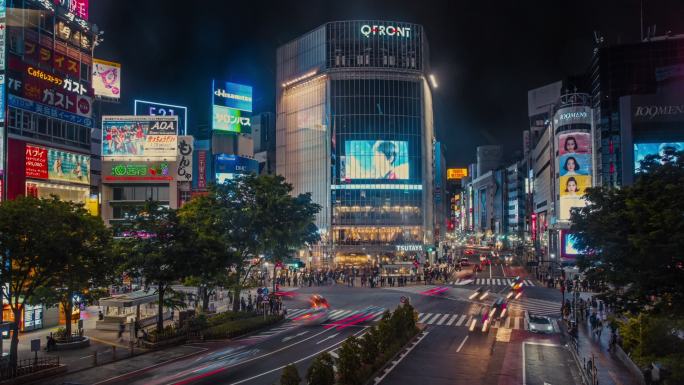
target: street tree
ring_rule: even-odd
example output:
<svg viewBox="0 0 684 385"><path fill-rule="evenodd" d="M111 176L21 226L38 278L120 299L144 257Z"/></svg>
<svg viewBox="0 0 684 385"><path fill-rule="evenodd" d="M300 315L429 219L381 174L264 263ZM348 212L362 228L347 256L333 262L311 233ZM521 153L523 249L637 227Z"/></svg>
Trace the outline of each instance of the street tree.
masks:
<svg viewBox="0 0 684 385"><path fill-rule="evenodd" d="M335 381L334 362L332 356L327 352L325 352L320 354L313 360L311 365L308 369L306 375L306 380L308 385L334 385Z"/></svg>
<svg viewBox="0 0 684 385"><path fill-rule="evenodd" d="M2 295L7 301L13 315L12 334L10 353L10 366L16 368L19 337L19 322L24 307L41 287L52 287L58 284L57 278L64 270L70 255L69 247L80 234L81 229L74 227L75 206L67 202L60 201L55 197L47 199L39 199L31 197L20 197L13 200L8 200L0 203L0 271L4 285Z"/></svg>
<svg viewBox="0 0 684 385"><path fill-rule="evenodd" d="M684 316L684 222L684 153L648 157L643 163L633 185L617 189L591 188L586 191L587 206L573 211L571 218L573 224L571 230L575 234L577 246L584 254L579 260L579 265L589 278L605 284L604 298L619 309L633 313L646 310L651 313Z"/></svg>
<svg viewBox="0 0 684 385"><path fill-rule="evenodd" d="M262 231L261 240L264 254L268 255L273 262L275 275L277 263L282 261L306 245L312 244L320 239L318 228L314 225L315 215L321 210L321 206L312 202L310 193L300 194L292 197L292 185L286 182L283 176L277 175L265 175L254 179L255 187L256 206L259 211L257 218L261 222L259 226ZM275 292L275 279L272 287Z"/></svg>
<svg viewBox="0 0 684 385"><path fill-rule="evenodd" d="M296 366L292 363L284 367L280 380L280 385L299 385L301 381L301 377L300 377Z"/></svg>
<svg viewBox="0 0 684 385"><path fill-rule="evenodd" d="M170 305L177 308L181 306L176 292L175 294L170 286L188 276L188 267L191 262L191 239L186 228L180 224L176 211L160 205L154 201L148 199L126 230L126 237L121 240L125 256L124 271L130 276L143 278L146 289L154 288L157 299L158 312L156 326L158 330L163 330L163 318L165 305Z"/></svg>
<svg viewBox="0 0 684 385"><path fill-rule="evenodd" d="M109 286L115 279L115 271L120 260L115 259L112 249L112 238L111 231L104 224L101 218L91 215L82 205L69 202L61 202L72 213L63 218L65 225L71 230L69 236L61 240L59 247L64 249L64 260L61 268L53 273L51 284L36 291L33 302L48 304L59 304L65 313L65 327L67 340L71 338L72 326L72 316L75 296L86 302L92 302L107 292L101 288Z"/></svg>
<svg viewBox="0 0 684 385"><path fill-rule="evenodd" d="M228 267L233 263L234 254L227 244L227 238L223 236L220 225L222 221L221 215L223 212L216 199L210 195L205 195L194 198L178 210L178 216L181 224L188 232L192 247L192 261L189 265L188 270L189 276L184 283L189 286L198 286L202 312L207 312L209 305L209 299L215 292L217 287L229 287Z"/></svg>

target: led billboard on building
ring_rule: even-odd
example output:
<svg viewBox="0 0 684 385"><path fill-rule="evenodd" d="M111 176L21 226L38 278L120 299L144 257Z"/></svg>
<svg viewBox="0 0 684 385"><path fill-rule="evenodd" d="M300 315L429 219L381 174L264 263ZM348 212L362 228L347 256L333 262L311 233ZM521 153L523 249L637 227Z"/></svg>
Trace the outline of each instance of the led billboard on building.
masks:
<svg viewBox="0 0 684 385"><path fill-rule="evenodd" d="M104 161L119 160L176 160L178 116L102 116L102 157Z"/></svg>
<svg viewBox="0 0 684 385"><path fill-rule="evenodd" d="M592 166L593 168L591 145L591 133L582 131L575 131L571 132L563 132L557 136L558 140L557 144L558 154L557 160L559 175L559 180L558 189L560 197L559 205L560 209L558 216L559 220L569 220L571 208L582 207L586 204L582 197L588 188L592 186ZM560 114L561 117L569 113Z"/></svg>
<svg viewBox="0 0 684 385"><path fill-rule="evenodd" d="M466 168L451 168L447 169L447 180L459 180L464 178L468 176L468 169Z"/></svg>
<svg viewBox="0 0 684 385"><path fill-rule="evenodd" d="M212 88L213 92L212 97L212 128L214 130L232 133L251 133L251 121L250 114L252 110L252 87L250 86L227 82L218 82L214 80Z"/></svg>
<svg viewBox="0 0 684 385"><path fill-rule="evenodd" d="M165 116L178 116L178 122L179 126L178 130L179 134L186 135L187 133L187 107L155 102L135 99L134 104L134 115Z"/></svg>
<svg viewBox="0 0 684 385"><path fill-rule="evenodd" d="M224 183L225 181L234 179L235 175L255 173L258 173L258 162L254 159L234 155L224 154L218 154L215 158L214 167L217 183Z"/></svg>
<svg viewBox="0 0 684 385"><path fill-rule="evenodd" d="M661 143L634 143L634 170L637 171L641 168L641 163L647 156L652 155L664 156L673 155L674 153L684 151L684 142L665 142Z"/></svg>
<svg viewBox="0 0 684 385"><path fill-rule="evenodd" d="M90 156L56 149L39 146L30 144L26 144L25 155L25 176L28 178L67 182L88 185L90 184Z"/></svg>
<svg viewBox="0 0 684 385"><path fill-rule="evenodd" d="M341 160L341 177L346 180L361 179L402 180L409 179L409 164L408 141L360 140L352 140L350 141L345 141L345 155Z"/></svg>
<svg viewBox="0 0 684 385"><path fill-rule="evenodd" d="M114 99L119 99L121 95L121 66L119 63L111 62L93 58L92 75L92 86L96 96Z"/></svg>

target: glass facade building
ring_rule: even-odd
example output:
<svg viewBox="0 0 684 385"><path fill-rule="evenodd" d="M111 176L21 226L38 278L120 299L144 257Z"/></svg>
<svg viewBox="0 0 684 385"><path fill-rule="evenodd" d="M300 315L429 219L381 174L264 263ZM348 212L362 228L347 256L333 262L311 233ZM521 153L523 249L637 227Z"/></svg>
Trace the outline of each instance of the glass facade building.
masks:
<svg viewBox="0 0 684 385"><path fill-rule="evenodd" d="M286 177L297 193L310 192L314 201L323 207L316 220L323 240L313 249L310 262L316 265L366 265L408 262L422 258L424 246L433 244L433 124L431 90L427 81L428 67L427 40L420 25L385 21L361 20L328 23L280 47L277 58L276 172Z"/></svg>

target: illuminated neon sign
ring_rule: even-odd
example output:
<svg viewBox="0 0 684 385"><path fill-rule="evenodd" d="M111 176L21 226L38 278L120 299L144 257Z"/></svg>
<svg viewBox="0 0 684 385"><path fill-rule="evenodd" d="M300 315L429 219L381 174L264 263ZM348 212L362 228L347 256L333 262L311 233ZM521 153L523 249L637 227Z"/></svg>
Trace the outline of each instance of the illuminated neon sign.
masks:
<svg viewBox="0 0 684 385"><path fill-rule="evenodd" d="M407 27L400 27L389 25L362 25L360 30L361 34L368 38L372 35L373 36L388 36L410 38L411 28Z"/></svg>
<svg viewBox="0 0 684 385"><path fill-rule="evenodd" d="M105 176L105 180L169 180L167 181L173 180L169 170L169 163L163 162L155 165L139 164L116 164L111 167L111 176Z"/></svg>
<svg viewBox="0 0 684 385"><path fill-rule="evenodd" d="M61 78L30 66L27 66L27 74L38 79L60 86L64 89L71 92L77 93L80 95L84 95L87 91L83 84L77 82L70 79L63 79Z"/></svg>

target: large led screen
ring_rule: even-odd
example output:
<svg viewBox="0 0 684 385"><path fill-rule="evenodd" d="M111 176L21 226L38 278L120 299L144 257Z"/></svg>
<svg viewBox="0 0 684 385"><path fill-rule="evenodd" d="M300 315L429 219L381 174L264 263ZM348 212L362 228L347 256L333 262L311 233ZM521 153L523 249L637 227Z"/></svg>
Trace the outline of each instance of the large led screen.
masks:
<svg viewBox="0 0 684 385"><path fill-rule="evenodd" d="M177 151L178 116L102 116L102 156L104 161L117 160L157 160L161 159L170 160L175 160Z"/></svg>
<svg viewBox="0 0 684 385"><path fill-rule="evenodd" d="M592 187L592 157L591 134L587 132L575 131L559 134L557 140L558 156L557 160L559 175L558 186L560 198L559 205L559 220L569 220L573 208L582 207L586 205L585 201L582 197L585 193L587 188Z"/></svg>
<svg viewBox="0 0 684 385"><path fill-rule="evenodd" d="M563 234L564 238L564 254L570 256L575 256L581 254L576 245L576 239L573 233L565 233Z"/></svg>
<svg viewBox="0 0 684 385"><path fill-rule="evenodd" d="M634 168L637 172L641 167L641 161L645 160L646 156L651 155L657 155L662 156L675 153L673 152L684 151L684 142L665 142L661 143L634 143L634 158L635 164Z"/></svg>
<svg viewBox="0 0 684 385"><path fill-rule="evenodd" d="M227 82L222 82L214 80L212 88L213 93L212 100L212 129L228 133L251 133L251 119L250 117L252 109L252 87L245 85Z"/></svg>
<svg viewBox="0 0 684 385"><path fill-rule="evenodd" d="M349 180L360 179L405 180L409 179L409 166L408 141L388 141L380 140L376 141L368 140L352 140L345 142L345 156L342 162L342 174L343 178Z"/></svg>

